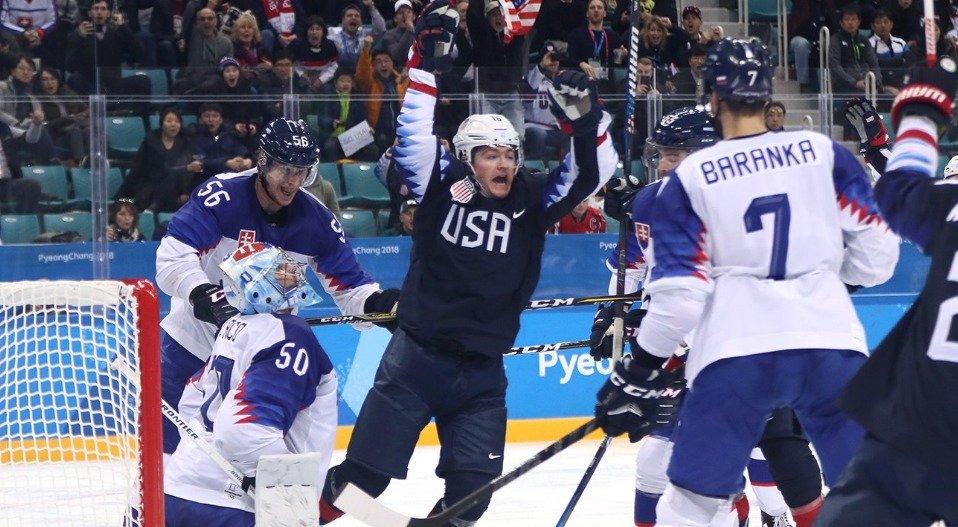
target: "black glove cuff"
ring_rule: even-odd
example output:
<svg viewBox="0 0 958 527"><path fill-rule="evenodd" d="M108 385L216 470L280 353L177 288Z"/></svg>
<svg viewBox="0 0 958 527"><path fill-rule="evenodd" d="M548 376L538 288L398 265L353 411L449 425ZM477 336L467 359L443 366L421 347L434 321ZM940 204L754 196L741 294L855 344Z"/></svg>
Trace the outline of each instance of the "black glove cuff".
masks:
<svg viewBox="0 0 958 527"><path fill-rule="evenodd" d="M631 364L644 368L651 369L661 369L666 360L661 357L657 357L640 346L637 340L633 349L633 359Z"/></svg>

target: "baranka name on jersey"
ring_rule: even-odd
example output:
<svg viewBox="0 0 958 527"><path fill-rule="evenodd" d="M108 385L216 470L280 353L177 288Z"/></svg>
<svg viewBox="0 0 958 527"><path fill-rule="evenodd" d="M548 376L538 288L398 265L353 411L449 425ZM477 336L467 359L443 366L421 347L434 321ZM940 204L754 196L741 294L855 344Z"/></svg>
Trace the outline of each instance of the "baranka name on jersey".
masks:
<svg viewBox="0 0 958 527"><path fill-rule="evenodd" d="M712 184L736 177L740 177L761 171L801 165L817 161L816 154L809 140L803 140L796 143L766 146L749 150L745 152L736 152L732 155L702 162L700 168L707 184Z"/></svg>

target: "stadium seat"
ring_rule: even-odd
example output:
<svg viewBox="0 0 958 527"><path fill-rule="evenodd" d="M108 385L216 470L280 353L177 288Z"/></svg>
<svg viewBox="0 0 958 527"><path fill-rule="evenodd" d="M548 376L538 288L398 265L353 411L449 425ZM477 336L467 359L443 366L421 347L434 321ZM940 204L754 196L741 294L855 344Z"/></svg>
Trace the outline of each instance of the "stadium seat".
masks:
<svg viewBox="0 0 958 527"><path fill-rule="evenodd" d="M751 0L747 3L749 12L749 20L757 22L773 22L777 21L778 13L778 0ZM791 0L786 0L785 5L785 15L791 13L792 8L792 4Z"/></svg>
<svg viewBox="0 0 958 527"><path fill-rule="evenodd" d="M533 159L524 160L523 165L527 168L531 170L536 170L545 171L547 168L546 164L543 160Z"/></svg>
<svg viewBox="0 0 958 527"><path fill-rule="evenodd" d="M377 234L376 220L371 210L343 210L340 221L347 235L351 237L375 237Z"/></svg>
<svg viewBox="0 0 958 527"><path fill-rule="evenodd" d="M106 117L106 128L109 157L124 160L131 159L137 152L145 136L143 120L139 116L129 117L117 117Z"/></svg>
<svg viewBox="0 0 958 527"><path fill-rule="evenodd" d="M374 165L366 163L342 164L343 192L338 201L343 207L363 207L376 208L388 206L391 202L388 191L380 182L373 172Z"/></svg>
<svg viewBox="0 0 958 527"><path fill-rule="evenodd" d="M938 157L938 162L937 169L933 177L939 178L943 177L944 168L949 163L950 157L946 155L942 155Z"/></svg>
<svg viewBox="0 0 958 527"><path fill-rule="evenodd" d="M315 136L320 137L320 130L318 118L318 114L307 114L304 119L307 124L308 128L312 131Z"/></svg>
<svg viewBox="0 0 958 527"><path fill-rule="evenodd" d="M83 237L83 241L90 241L92 238L92 214L89 212L70 212L72 213L54 214L43 214L44 232L66 232L73 231L77 232Z"/></svg>
<svg viewBox="0 0 958 527"><path fill-rule="evenodd" d="M149 241L152 240L156 227L156 216L152 210L147 210L140 213L138 227L145 240Z"/></svg>
<svg viewBox="0 0 958 527"><path fill-rule="evenodd" d="M32 243L36 237L40 234L40 229L38 217L34 214L10 215L5 215L0 218L0 239L5 244L15 244Z"/></svg>
<svg viewBox="0 0 958 527"><path fill-rule="evenodd" d="M319 164L319 175L332 184L338 196L343 194L343 189L342 180L338 163L332 162L324 162Z"/></svg>
<svg viewBox="0 0 958 527"><path fill-rule="evenodd" d="M34 179L40 183L42 193L54 199L40 199L38 205L41 212L61 212L69 209L69 189L65 167L58 165L49 166L28 166L22 167L23 178Z"/></svg>
<svg viewBox="0 0 958 527"><path fill-rule="evenodd" d="M74 192L74 199L70 202L71 208L83 210L90 207L92 192L92 184L91 169L87 168L72 168L70 174L73 182ZM107 192L106 196L107 200L112 200L117 193L123 181L123 176L121 170L116 167L110 167L107 172Z"/></svg>
<svg viewBox="0 0 958 527"><path fill-rule="evenodd" d="M608 215L603 212L603 217L605 218L607 225L606 229L606 233L615 233L617 234L619 230L619 226L620 222Z"/></svg>
<svg viewBox="0 0 958 527"><path fill-rule="evenodd" d="M167 76L167 72L163 69L154 69L144 68L133 69L123 68L120 73L124 78L136 75L144 75L150 78L151 82L151 97L167 97L170 93L169 84L169 80Z"/></svg>

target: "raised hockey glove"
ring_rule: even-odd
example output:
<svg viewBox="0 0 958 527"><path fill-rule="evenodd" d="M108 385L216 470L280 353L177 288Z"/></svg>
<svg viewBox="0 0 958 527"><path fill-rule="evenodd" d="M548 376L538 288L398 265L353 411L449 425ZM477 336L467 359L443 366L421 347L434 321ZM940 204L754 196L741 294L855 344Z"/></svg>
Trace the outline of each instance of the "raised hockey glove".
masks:
<svg viewBox="0 0 958 527"><path fill-rule="evenodd" d="M910 115L924 116L931 119L938 127L940 135L950 120L952 114L953 98L958 87L958 65L952 57L941 57L935 67L930 68L922 67L914 67L905 78L906 85L895 98L892 105L892 124L896 130L903 117Z"/></svg>
<svg viewBox="0 0 958 527"><path fill-rule="evenodd" d="M845 109L845 117L854 127L860 139L861 152L865 153L868 146L880 148L888 144L890 139L880 116L866 99L856 98L848 102Z"/></svg>
<svg viewBox="0 0 958 527"><path fill-rule="evenodd" d="M398 306L398 302L401 290L394 288L373 292L365 301L364 304L364 314L379 313L396 313ZM395 319L389 321L373 322L378 326L382 327L392 332L398 327Z"/></svg>
<svg viewBox="0 0 958 527"><path fill-rule="evenodd" d="M630 357L626 357L616 365L609 378L598 392L595 413L598 423L607 435L617 436L627 432L631 442L636 442L649 433L672 422L685 391L685 381L680 374L668 372L661 369L650 369L639 364Z"/></svg>
<svg viewBox="0 0 958 527"><path fill-rule="evenodd" d="M600 306L596 313L590 336L590 354L595 360L599 360L612 357L614 335L614 306ZM648 312L643 309L630 310L624 315L625 335L633 351L638 347L636 339L641 321Z"/></svg>
<svg viewBox="0 0 958 527"><path fill-rule="evenodd" d="M414 27L415 39L408 53L407 66L429 72L446 72L452 68L453 62L451 51L458 28L460 17L453 0L437 0L426 7L417 19Z"/></svg>
<svg viewBox="0 0 958 527"><path fill-rule="evenodd" d="M202 284L194 288L189 295L189 299L193 307L193 316L199 320L213 324L219 328L228 320L240 312L227 301L225 293L221 287L216 285L207 283L208 284Z"/></svg>
<svg viewBox="0 0 958 527"><path fill-rule="evenodd" d="M548 94L550 101L550 110L557 120L561 128L566 134L574 136L596 136L597 128L602 117L602 107L598 99L595 84L586 74L578 71L567 70L561 72L553 78L552 85L548 87Z"/></svg>
<svg viewBox="0 0 958 527"><path fill-rule="evenodd" d="M606 185L606 192L603 207L604 212L610 217L621 221L622 216L629 213L631 209L631 203L637 193L644 185L637 177L632 176L629 178L613 178Z"/></svg>

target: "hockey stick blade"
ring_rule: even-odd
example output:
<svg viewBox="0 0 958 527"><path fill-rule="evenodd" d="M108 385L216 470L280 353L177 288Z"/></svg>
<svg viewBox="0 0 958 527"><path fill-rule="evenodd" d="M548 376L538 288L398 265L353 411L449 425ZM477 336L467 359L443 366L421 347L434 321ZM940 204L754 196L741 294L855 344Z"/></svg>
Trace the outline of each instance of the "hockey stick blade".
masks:
<svg viewBox="0 0 958 527"><path fill-rule="evenodd" d="M404 515L385 506L351 483L346 485L336 496L333 503L337 508L373 527L440 527L489 497L495 492L583 438L598 428L596 420L592 419L548 446L511 471L500 476L436 515L424 518L417 518Z"/></svg>
<svg viewBox="0 0 958 527"><path fill-rule="evenodd" d="M589 297L574 297L532 300L523 308L526 310L547 309L561 307L573 307L618 301L625 302L642 300L638 293L625 295L609 295ZM310 325L330 325L352 323L393 321L396 317L396 313L370 313L366 314L329 316L325 317L314 317L306 318L306 322Z"/></svg>

